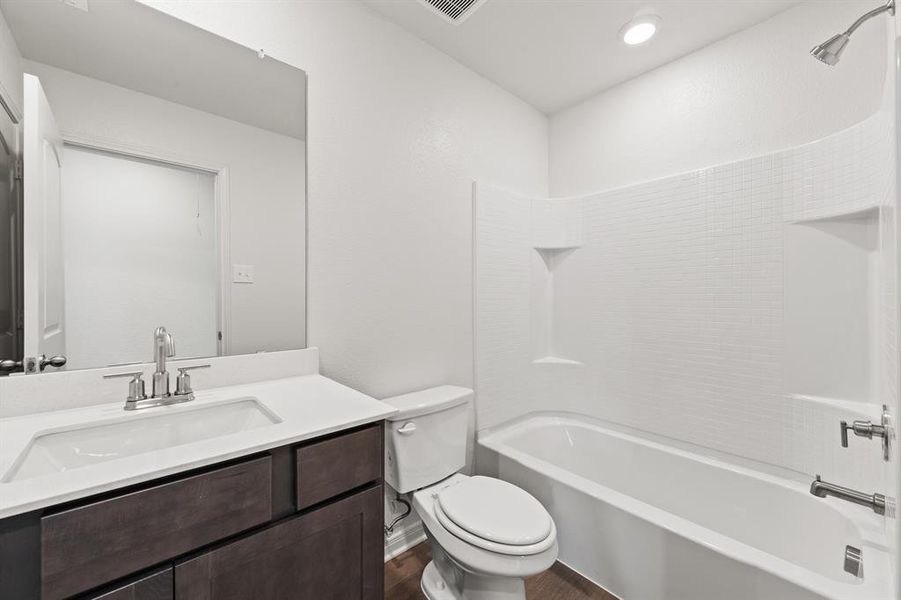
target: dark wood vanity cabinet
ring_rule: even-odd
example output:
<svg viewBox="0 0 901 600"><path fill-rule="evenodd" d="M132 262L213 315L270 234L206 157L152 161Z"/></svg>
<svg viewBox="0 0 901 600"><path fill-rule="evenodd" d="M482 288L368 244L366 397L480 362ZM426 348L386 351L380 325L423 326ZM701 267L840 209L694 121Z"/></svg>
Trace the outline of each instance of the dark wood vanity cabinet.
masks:
<svg viewBox="0 0 901 600"><path fill-rule="evenodd" d="M380 422L232 461L67 505L0 521L0 600L326 600L373 600L383 595L383 431Z"/></svg>
<svg viewBox="0 0 901 600"><path fill-rule="evenodd" d="M381 429L370 427L336 438L327 439L307 444L296 449L296 496L298 509L305 509L336 495L345 490L354 488L365 482L381 478L384 465L382 455L371 452L372 448L381 447L383 433Z"/></svg>
<svg viewBox="0 0 901 600"><path fill-rule="evenodd" d="M382 597L383 548L382 543L382 490L378 487L372 487L295 518L288 519L251 535L177 564L175 568L175 600L236 600L351 599L374 600Z"/></svg>
<svg viewBox="0 0 901 600"><path fill-rule="evenodd" d="M135 581L119 586L107 591L92 596L92 600L174 600L173 567L168 567L160 571L154 572L139 578Z"/></svg>
<svg viewBox="0 0 901 600"><path fill-rule="evenodd" d="M42 598L49 600L61 599L96 586L97 581L113 581L200 547L271 521L271 457L263 456L236 464L131 492L41 517L41 568Z"/></svg>

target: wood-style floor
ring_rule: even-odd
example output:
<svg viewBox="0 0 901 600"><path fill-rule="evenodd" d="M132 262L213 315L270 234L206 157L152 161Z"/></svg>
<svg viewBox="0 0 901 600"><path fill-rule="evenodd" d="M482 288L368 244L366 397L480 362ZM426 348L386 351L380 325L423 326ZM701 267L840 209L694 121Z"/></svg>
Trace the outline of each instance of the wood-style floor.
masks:
<svg viewBox="0 0 901 600"><path fill-rule="evenodd" d="M549 570L526 580L526 595L529 600L617 600L615 597L558 562ZM420 580L422 572L431 559L428 543L422 543L385 564L385 600L421 600L425 598L420 588Z"/></svg>

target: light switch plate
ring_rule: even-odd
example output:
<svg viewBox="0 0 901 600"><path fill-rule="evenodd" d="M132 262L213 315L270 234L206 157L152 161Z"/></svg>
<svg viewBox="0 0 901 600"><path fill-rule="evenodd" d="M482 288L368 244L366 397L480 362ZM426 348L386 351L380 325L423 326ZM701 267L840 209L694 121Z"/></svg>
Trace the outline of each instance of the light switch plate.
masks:
<svg viewBox="0 0 901 600"><path fill-rule="evenodd" d="M233 283L254 283L254 265L233 264Z"/></svg>

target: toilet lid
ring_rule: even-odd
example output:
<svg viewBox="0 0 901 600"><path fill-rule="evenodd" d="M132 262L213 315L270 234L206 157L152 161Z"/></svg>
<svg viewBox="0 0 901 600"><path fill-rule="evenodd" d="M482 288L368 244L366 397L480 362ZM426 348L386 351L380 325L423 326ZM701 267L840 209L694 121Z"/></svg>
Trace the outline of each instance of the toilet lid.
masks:
<svg viewBox="0 0 901 600"><path fill-rule="evenodd" d="M438 503L445 516L461 529L476 537L503 545L518 546L532 545L547 539L552 531L552 519L540 502L527 492L507 482L489 477L474 476L446 488L438 494Z"/></svg>

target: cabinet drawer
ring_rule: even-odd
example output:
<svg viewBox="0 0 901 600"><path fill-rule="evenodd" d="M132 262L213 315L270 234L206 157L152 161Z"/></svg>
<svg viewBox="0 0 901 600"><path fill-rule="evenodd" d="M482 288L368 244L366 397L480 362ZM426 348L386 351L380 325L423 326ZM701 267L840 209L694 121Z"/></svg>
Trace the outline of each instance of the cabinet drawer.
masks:
<svg viewBox="0 0 901 600"><path fill-rule="evenodd" d="M160 571L155 572L130 583L95 595L89 595L85 600L174 600L174 590L173 569L170 567Z"/></svg>
<svg viewBox="0 0 901 600"><path fill-rule="evenodd" d="M300 510L367 483L381 479L383 464L382 445L383 441L382 424L377 424L358 431L300 447L296 451L296 462L297 508Z"/></svg>
<svg viewBox="0 0 901 600"><path fill-rule="evenodd" d="M179 555L268 521L271 515L271 459L267 456L68 510L41 518L41 586L43 600L54 600L73 595L155 565Z"/></svg>

